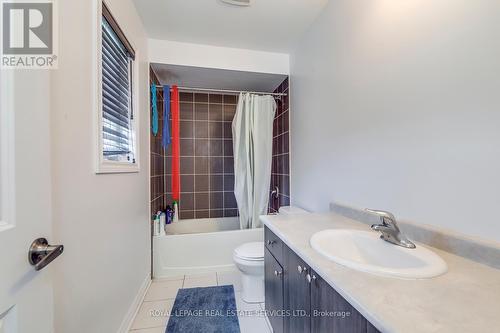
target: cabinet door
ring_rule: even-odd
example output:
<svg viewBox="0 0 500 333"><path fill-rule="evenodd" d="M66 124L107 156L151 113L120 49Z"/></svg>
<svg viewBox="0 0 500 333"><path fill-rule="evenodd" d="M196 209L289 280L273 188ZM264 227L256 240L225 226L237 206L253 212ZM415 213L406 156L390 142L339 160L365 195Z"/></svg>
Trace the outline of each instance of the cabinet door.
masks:
<svg viewBox="0 0 500 333"><path fill-rule="evenodd" d="M325 281L317 274L312 271L311 292L311 332L316 333L324 333L328 332L335 333L363 333L367 332L367 320L356 310L339 294Z"/></svg>
<svg viewBox="0 0 500 333"><path fill-rule="evenodd" d="M367 333L380 333L380 331L379 331L369 322L367 322Z"/></svg>
<svg viewBox="0 0 500 333"><path fill-rule="evenodd" d="M283 251L284 273L284 295L285 307L288 311L285 321L285 331L288 333L306 333L310 332L310 285L306 277L307 271L304 271L305 266L305 262L284 244Z"/></svg>
<svg viewBox="0 0 500 333"><path fill-rule="evenodd" d="M280 264L275 259L267 248L265 250L265 306L268 318L271 324L274 333L280 333L284 332L283 327L283 270Z"/></svg>

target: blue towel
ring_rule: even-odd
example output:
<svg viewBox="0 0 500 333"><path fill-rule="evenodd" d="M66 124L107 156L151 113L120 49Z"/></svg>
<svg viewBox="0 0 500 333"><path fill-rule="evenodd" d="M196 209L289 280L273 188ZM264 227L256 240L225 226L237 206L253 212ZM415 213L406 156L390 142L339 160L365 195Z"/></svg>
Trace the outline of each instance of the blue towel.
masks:
<svg viewBox="0 0 500 333"><path fill-rule="evenodd" d="M170 125L170 108L171 104L170 97L170 86L168 85L164 85L163 88L163 122L162 141L162 145L165 150L170 143L171 145L171 139L169 123Z"/></svg>
<svg viewBox="0 0 500 333"><path fill-rule="evenodd" d="M157 100L157 89L155 84L151 84L152 106L152 118L151 122L152 126L152 132L155 137L158 133L158 119Z"/></svg>

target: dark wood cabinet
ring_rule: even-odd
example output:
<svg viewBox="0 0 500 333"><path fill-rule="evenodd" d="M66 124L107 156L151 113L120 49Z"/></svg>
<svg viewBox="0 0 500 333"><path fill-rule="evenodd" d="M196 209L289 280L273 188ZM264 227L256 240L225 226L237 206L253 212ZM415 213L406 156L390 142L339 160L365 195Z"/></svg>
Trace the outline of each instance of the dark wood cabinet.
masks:
<svg viewBox="0 0 500 333"><path fill-rule="evenodd" d="M381 333L370 323L318 274L311 270L307 263L303 260L265 226L265 240L266 244L265 259L265 275L266 309L268 313L268 317L275 333L367 333ZM284 316L277 315L279 310L284 310Z"/></svg>
<svg viewBox="0 0 500 333"><path fill-rule="evenodd" d="M276 259L272 255L266 247L265 252L265 302L268 318L273 328L274 333L280 333L284 332L284 318L283 314L284 310L283 283L283 269Z"/></svg>
<svg viewBox="0 0 500 333"><path fill-rule="evenodd" d="M267 228L265 228L264 236L266 248L268 249L277 261L281 264L283 261L282 262L283 248L283 243L281 239L275 235L272 231Z"/></svg>
<svg viewBox="0 0 500 333"><path fill-rule="evenodd" d="M324 333L328 332L335 333L352 333L367 332L367 320L325 281L316 273L312 272L311 285L311 332L316 333Z"/></svg>
<svg viewBox="0 0 500 333"><path fill-rule="evenodd" d="M292 333L306 333L310 332L310 285L306 277L308 270L304 261L285 245L283 247L283 258L285 275L284 276L284 302L287 313L285 320L285 331Z"/></svg>
<svg viewBox="0 0 500 333"><path fill-rule="evenodd" d="M370 333L380 333L380 331L375 328L370 322L367 322L367 331L365 332Z"/></svg>

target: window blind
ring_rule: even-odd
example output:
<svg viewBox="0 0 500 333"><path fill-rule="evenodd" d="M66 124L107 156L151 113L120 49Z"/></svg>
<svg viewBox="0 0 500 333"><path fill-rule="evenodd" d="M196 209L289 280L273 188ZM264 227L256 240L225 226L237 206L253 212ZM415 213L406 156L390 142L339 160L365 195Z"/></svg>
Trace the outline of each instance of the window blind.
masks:
<svg viewBox="0 0 500 333"><path fill-rule="evenodd" d="M133 121L132 98L132 65L133 57L113 29L107 19L103 15L102 20L102 83L103 151L104 159L119 161L128 161L135 163L134 149L133 148L134 140L132 121Z"/></svg>

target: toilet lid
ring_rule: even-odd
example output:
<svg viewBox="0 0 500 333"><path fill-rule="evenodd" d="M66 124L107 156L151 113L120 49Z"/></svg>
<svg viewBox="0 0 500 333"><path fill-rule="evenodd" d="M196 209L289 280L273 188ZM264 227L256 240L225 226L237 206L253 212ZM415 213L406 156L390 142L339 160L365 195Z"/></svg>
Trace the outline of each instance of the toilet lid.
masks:
<svg viewBox="0 0 500 333"><path fill-rule="evenodd" d="M246 243L238 247L234 250L235 254L240 258L246 259L249 260L256 260L263 259L264 257L264 242L249 242L251 243Z"/></svg>

